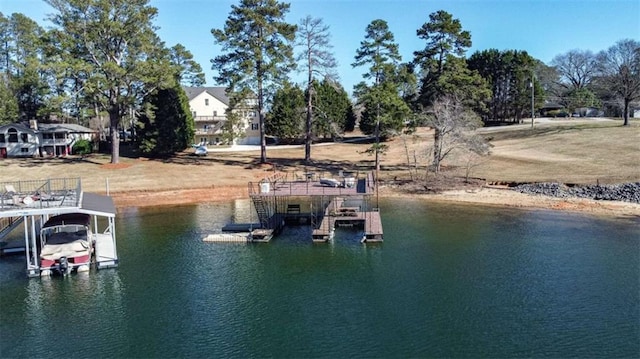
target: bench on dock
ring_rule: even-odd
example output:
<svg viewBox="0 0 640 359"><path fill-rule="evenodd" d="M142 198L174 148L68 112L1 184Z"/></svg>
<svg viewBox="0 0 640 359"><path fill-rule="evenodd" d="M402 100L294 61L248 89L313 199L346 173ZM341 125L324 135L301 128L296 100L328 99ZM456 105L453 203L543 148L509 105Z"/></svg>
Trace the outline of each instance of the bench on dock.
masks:
<svg viewBox="0 0 640 359"><path fill-rule="evenodd" d="M287 207L287 214L300 214L301 212L300 204L288 204Z"/></svg>

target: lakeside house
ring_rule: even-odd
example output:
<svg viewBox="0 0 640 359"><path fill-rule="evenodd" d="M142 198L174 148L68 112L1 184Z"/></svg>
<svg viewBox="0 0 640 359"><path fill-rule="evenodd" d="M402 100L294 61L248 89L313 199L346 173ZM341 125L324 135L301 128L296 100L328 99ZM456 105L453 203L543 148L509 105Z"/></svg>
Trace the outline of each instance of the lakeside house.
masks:
<svg viewBox="0 0 640 359"><path fill-rule="evenodd" d="M195 137L193 142L204 145L214 145L223 144L222 128L227 120L226 112L229 105L229 97L227 96L225 87L183 87L189 101L190 109L194 119L195 125ZM239 115L241 122L240 127L244 136L233 139L233 144L248 145L260 145L259 120L254 101L250 99L244 107L233 110Z"/></svg>
<svg viewBox="0 0 640 359"><path fill-rule="evenodd" d="M0 158L15 157L56 156L64 156L72 154L73 147L76 142L83 139L91 141L95 140L97 133L98 132L83 126L75 124L49 123L38 123L35 119L28 122L14 123L0 126Z"/></svg>

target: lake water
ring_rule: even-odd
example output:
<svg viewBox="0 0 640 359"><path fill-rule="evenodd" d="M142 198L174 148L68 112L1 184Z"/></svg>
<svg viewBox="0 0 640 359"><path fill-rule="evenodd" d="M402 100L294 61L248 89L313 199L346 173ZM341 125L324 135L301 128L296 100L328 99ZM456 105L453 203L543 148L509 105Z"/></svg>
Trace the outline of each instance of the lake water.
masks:
<svg viewBox="0 0 640 359"><path fill-rule="evenodd" d="M0 257L0 357L300 357L640 357L640 224L637 219L605 219L567 213L434 204L409 199L381 201L385 243L377 245L359 244L357 232L339 231L333 244L312 244L308 227L291 227L270 244L203 243L202 238L233 219L248 220L247 202L147 209L127 209L117 217L118 248L121 262L118 268L60 278L26 279L23 256Z"/></svg>

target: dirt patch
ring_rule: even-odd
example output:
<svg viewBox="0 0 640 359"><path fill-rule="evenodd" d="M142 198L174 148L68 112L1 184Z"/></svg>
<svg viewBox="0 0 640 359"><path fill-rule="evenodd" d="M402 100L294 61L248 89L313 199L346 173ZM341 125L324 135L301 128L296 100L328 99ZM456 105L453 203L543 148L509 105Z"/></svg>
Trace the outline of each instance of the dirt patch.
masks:
<svg viewBox="0 0 640 359"><path fill-rule="evenodd" d="M123 169L131 167L132 165L128 163L105 163L107 164L102 164L101 167L103 169L109 169L113 170L118 169Z"/></svg>
<svg viewBox="0 0 640 359"><path fill-rule="evenodd" d="M140 191L120 192L112 193L111 195L117 207L121 208L126 207L144 207L174 205L193 204L207 202L227 202L235 199L248 198L248 191L246 186L213 186L215 187L156 191Z"/></svg>

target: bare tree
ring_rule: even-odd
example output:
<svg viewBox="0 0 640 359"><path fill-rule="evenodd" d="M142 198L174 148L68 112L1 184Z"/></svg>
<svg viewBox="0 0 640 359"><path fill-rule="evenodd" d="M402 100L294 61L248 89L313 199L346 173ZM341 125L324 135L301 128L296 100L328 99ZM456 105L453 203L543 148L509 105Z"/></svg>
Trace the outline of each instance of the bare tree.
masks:
<svg viewBox="0 0 640 359"><path fill-rule="evenodd" d="M442 161L453 151L460 148L480 153L486 150L486 146L481 146L482 143L478 137L474 136L474 131L482 124L480 118L473 112L465 108L461 100L455 97L449 96L445 96L437 99L426 113L427 117L426 124L434 129L434 138L432 167L435 173L439 172Z"/></svg>
<svg viewBox="0 0 640 359"><path fill-rule="evenodd" d="M324 24L320 18L313 18L309 15L302 19L299 26L297 35L298 39L297 44L302 50L295 59L300 63L304 63L308 78L307 82L306 101L306 121L305 144L305 161L309 162L311 158L312 129L313 115L313 96L316 93L314 88L316 75L331 79L335 81L338 77L335 71L337 63L332 53L329 51L332 47L329 41L330 39L329 26Z"/></svg>
<svg viewBox="0 0 640 359"><path fill-rule="evenodd" d="M551 63L559 75L560 85L569 90L585 88L590 84L596 72L596 68L595 55L590 51L572 50L564 54L558 55L554 57Z"/></svg>
<svg viewBox="0 0 640 359"><path fill-rule="evenodd" d="M630 39L626 39L618 42L608 49L599 53L597 57L598 69L598 86L613 95L621 101L623 106L624 127L629 125L629 105L634 101L640 99L640 42Z"/></svg>

